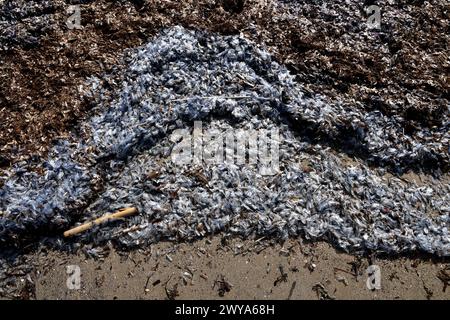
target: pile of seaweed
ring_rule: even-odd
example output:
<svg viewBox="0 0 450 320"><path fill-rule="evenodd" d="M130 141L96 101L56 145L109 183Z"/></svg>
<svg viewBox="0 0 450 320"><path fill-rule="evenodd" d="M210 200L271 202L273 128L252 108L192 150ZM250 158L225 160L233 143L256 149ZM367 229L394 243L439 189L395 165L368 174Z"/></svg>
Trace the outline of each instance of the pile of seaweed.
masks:
<svg viewBox="0 0 450 320"><path fill-rule="evenodd" d="M298 82L303 84L306 92L321 93L350 109L355 108L368 112L376 110L400 123L405 133L414 139L425 129L432 133L442 120L448 117L448 85L446 81L448 72L449 10L446 0L418 1L347 1L329 0L307 1L243 0L192 0L182 1L160 0L44 0L5 0L0 3L0 104L2 115L0 126L0 168L8 168L15 162L25 160L32 166L42 161L55 138L68 135L78 122L86 118L93 105L91 100L83 98L79 88L89 76L100 76L120 64L123 51L146 43L163 28L179 25L189 28L236 35L241 34L257 43L264 45L279 63L286 65ZM381 9L381 29L370 30L367 25L367 8L375 3ZM81 29L69 29L66 22L73 12L69 10L70 5L80 5ZM442 159L433 159L426 166L434 170Z"/></svg>

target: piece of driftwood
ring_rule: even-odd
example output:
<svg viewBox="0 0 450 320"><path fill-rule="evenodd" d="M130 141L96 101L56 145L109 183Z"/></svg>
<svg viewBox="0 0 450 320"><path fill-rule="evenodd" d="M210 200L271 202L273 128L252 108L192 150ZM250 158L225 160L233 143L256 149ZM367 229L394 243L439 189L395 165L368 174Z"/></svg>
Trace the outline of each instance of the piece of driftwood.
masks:
<svg viewBox="0 0 450 320"><path fill-rule="evenodd" d="M69 237L78 234L87 230L91 228L96 225L106 222L126 217L137 213L137 209L135 208L126 208L111 214L106 215L89 222L76 227L64 232L64 237Z"/></svg>

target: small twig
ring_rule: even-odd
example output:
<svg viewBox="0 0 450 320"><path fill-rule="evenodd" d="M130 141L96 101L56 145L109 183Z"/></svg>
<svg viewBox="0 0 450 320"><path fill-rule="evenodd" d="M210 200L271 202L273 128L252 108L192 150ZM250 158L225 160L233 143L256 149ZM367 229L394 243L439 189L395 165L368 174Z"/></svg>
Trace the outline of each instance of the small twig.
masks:
<svg viewBox="0 0 450 320"><path fill-rule="evenodd" d="M287 282L287 280L288 274L284 272L284 269L282 265L279 266L280 275L274 282L274 286L276 286L280 283L283 282Z"/></svg>
<svg viewBox="0 0 450 320"><path fill-rule="evenodd" d="M296 286L296 282L295 280L292 284L287 300L290 300L292 296L294 290Z"/></svg>
<svg viewBox="0 0 450 320"><path fill-rule="evenodd" d="M338 271L340 271L348 274L354 276L352 277L357 277L357 274L354 273L337 267L334 267L335 272Z"/></svg>

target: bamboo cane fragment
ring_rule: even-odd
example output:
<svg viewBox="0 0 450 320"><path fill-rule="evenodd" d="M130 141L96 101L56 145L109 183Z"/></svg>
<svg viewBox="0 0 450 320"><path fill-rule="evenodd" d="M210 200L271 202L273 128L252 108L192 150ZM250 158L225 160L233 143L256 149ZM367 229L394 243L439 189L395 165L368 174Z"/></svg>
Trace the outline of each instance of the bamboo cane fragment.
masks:
<svg viewBox="0 0 450 320"><path fill-rule="evenodd" d="M106 215L84 224L76 227L64 232L64 237L69 237L78 234L87 230L91 228L96 225L109 221L117 220L118 219L132 215L136 214L138 209L134 208L126 208L111 214Z"/></svg>

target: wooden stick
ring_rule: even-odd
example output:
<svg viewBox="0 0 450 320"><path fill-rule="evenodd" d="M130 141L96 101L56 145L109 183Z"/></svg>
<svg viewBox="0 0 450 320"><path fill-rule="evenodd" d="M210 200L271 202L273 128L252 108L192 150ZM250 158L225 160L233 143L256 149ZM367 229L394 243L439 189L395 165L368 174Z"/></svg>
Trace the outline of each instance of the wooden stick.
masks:
<svg viewBox="0 0 450 320"><path fill-rule="evenodd" d="M251 96L201 96L197 97L189 97L174 99L168 101L172 102L187 101L187 100L196 98L205 99L223 98L226 99L235 99L237 100L242 99L251 98Z"/></svg>
<svg viewBox="0 0 450 320"><path fill-rule="evenodd" d="M94 220L64 232L64 237L69 237L78 234L87 230L91 228L96 225L106 222L119 219L125 217L138 213L136 208L126 208L112 214L108 214L102 217L98 218Z"/></svg>

